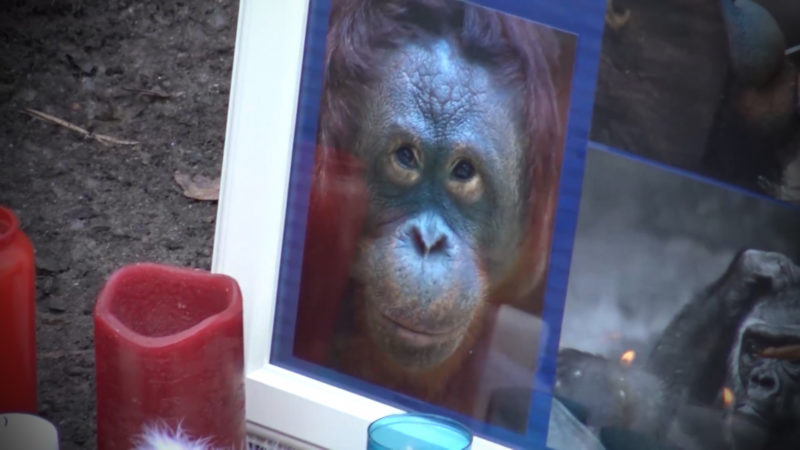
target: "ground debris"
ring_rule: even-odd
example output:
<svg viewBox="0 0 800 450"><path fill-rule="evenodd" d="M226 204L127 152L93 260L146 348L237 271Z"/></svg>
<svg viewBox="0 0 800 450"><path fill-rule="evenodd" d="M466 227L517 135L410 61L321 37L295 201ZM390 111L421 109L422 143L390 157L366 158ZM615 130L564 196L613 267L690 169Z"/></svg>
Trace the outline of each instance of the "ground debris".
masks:
<svg viewBox="0 0 800 450"><path fill-rule="evenodd" d="M69 309L67 303L63 297L51 297L48 299L47 306L48 310L53 313L64 313Z"/></svg>
<svg viewBox="0 0 800 450"><path fill-rule="evenodd" d="M145 97L151 97L159 99L172 99L184 95L184 92L178 92L172 93L155 90L132 88L124 87L123 89L129 92L135 93L140 96Z"/></svg>
<svg viewBox="0 0 800 450"><path fill-rule="evenodd" d="M175 181L182 189L184 196L197 200L206 201L215 201L219 199L220 182L220 178L209 178L202 175L190 175L179 171L175 171L173 176Z"/></svg>
<svg viewBox="0 0 800 450"><path fill-rule="evenodd" d="M113 145L139 145L138 141L120 139L110 136L102 134L97 134L75 124L60 118L32 108L23 108L22 112L40 120L63 127L81 135L87 139L92 139L102 144L110 146Z"/></svg>

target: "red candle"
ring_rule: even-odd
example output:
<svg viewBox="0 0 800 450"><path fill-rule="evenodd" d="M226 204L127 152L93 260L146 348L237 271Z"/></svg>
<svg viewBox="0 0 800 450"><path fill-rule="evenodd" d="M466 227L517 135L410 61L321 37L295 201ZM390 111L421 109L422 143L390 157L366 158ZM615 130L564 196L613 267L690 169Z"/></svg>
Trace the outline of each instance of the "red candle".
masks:
<svg viewBox="0 0 800 450"><path fill-rule="evenodd" d="M0 207L0 346L0 412L23 412L36 413L36 375L34 261L33 248L27 236L20 230L17 218L10 210Z"/></svg>
<svg viewBox="0 0 800 450"><path fill-rule="evenodd" d="M175 429L179 426L191 438L209 438L212 445L236 449L245 448L242 305L240 289L232 277L202 271L151 264L137 264L122 268L112 275L100 292L94 311L97 403L97 436L99 449L130 449L145 427L158 426Z"/></svg>

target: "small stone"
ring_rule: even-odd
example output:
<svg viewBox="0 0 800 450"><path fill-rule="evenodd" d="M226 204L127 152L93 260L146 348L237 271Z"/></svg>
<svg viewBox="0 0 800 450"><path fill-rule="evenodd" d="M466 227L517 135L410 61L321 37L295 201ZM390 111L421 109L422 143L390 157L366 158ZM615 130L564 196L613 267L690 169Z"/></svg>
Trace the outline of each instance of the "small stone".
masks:
<svg viewBox="0 0 800 450"><path fill-rule="evenodd" d="M167 249L172 250L176 250L181 249L184 247L183 243L176 239L168 238L164 243Z"/></svg>
<svg viewBox="0 0 800 450"><path fill-rule="evenodd" d="M124 68L121 66L111 66L113 67L108 67L105 71L106 76L111 76L120 75L124 73Z"/></svg>
<svg viewBox="0 0 800 450"><path fill-rule="evenodd" d="M69 229L72 231L78 231L83 229L87 226L86 225L85 221L82 219L76 219L72 221L71 221L69 225Z"/></svg>
<svg viewBox="0 0 800 450"><path fill-rule="evenodd" d="M37 291L43 295L42 298L46 297L54 292L55 282L53 277L49 276L39 276L36 280L36 287Z"/></svg>
<svg viewBox="0 0 800 450"><path fill-rule="evenodd" d="M66 214L72 215L79 219L88 219L97 216L97 214L94 209L87 205L81 205L71 210Z"/></svg>
<svg viewBox="0 0 800 450"><path fill-rule="evenodd" d="M66 369L66 372L68 376L79 376L84 374L85 372L82 368L77 366L73 364L69 364Z"/></svg>
<svg viewBox="0 0 800 450"><path fill-rule="evenodd" d="M90 230L94 233L104 233L109 231L111 227L107 219L101 217L97 217L89 220L89 226Z"/></svg>
<svg viewBox="0 0 800 450"><path fill-rule="evenodd" d="M85 185L87 189L91 190L95 190L99 188L100 186L100 181L95 178L90 177L85 179Z"/></svg>
<svg viewBox="0 0 800 450"><path fill-rule="evenodd" d="M57 296L52 296L48 299L47 306L49 311L56 313L63 313L67 311L67 305L63 297Z"/></svg>
<svg viewBox="0 0 800 450"><path fill-rule="evenodd" d="M66 257L48 252L37 252L35 259L35 265L37 269L51 273L58 273L66 271L70 265Z"/></svg>
<svg viewBox="0 0 800 450"><path fill-rule="evenodd" d="M210 15L208 19L208 23L214 30L219 31L223 29L228 23L225 16L222 12L218 10L214 10Z"/></svg>

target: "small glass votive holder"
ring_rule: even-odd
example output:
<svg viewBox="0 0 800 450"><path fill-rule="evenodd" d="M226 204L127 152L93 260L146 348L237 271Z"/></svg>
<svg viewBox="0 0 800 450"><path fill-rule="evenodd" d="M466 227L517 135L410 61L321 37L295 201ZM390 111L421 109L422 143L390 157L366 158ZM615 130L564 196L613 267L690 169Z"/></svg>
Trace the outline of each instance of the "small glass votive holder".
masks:
<svg viewBox="0 0 800 450"><path fill-rule="evenodd" d="M39 416L25 413L6 413L0 415L0 449L25 449L48 450L59 450L59 441L57 429L52 423Z"/></svg>
<svg viewBox="0 0 800 450"><path fill-rule="evenodd" d="M381 418L371 423L368 429L368 450L467 450L471 448L472 440L472 434L465 426L454 420L433 414L413 413L402 413Z"/></svg>

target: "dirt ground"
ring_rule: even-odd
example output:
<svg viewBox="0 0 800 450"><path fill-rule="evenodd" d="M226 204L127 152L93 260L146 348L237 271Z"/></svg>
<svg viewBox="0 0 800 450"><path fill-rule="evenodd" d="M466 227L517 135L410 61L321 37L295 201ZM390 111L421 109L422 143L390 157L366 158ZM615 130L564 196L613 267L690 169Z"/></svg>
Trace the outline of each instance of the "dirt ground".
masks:
<svg viewBox="0 0 800 450"><path fill-rule="evenodd" d="M220 175L238 6L236 0L171 1L93 0L19 0L0 7L0 203L15 211L36 249L37 322L39 413L57 425L63 450L95 448L94 360L92 310L98 290L113 270L132 262L148 261L209 269L217 203L186 198L173 179L174 172L213 177ZM107 146L61 127L35 119L21 111L28 107L64 119L94 132L141 143L135 146ZM156 91L161 96L136 90Z"/></svg>

